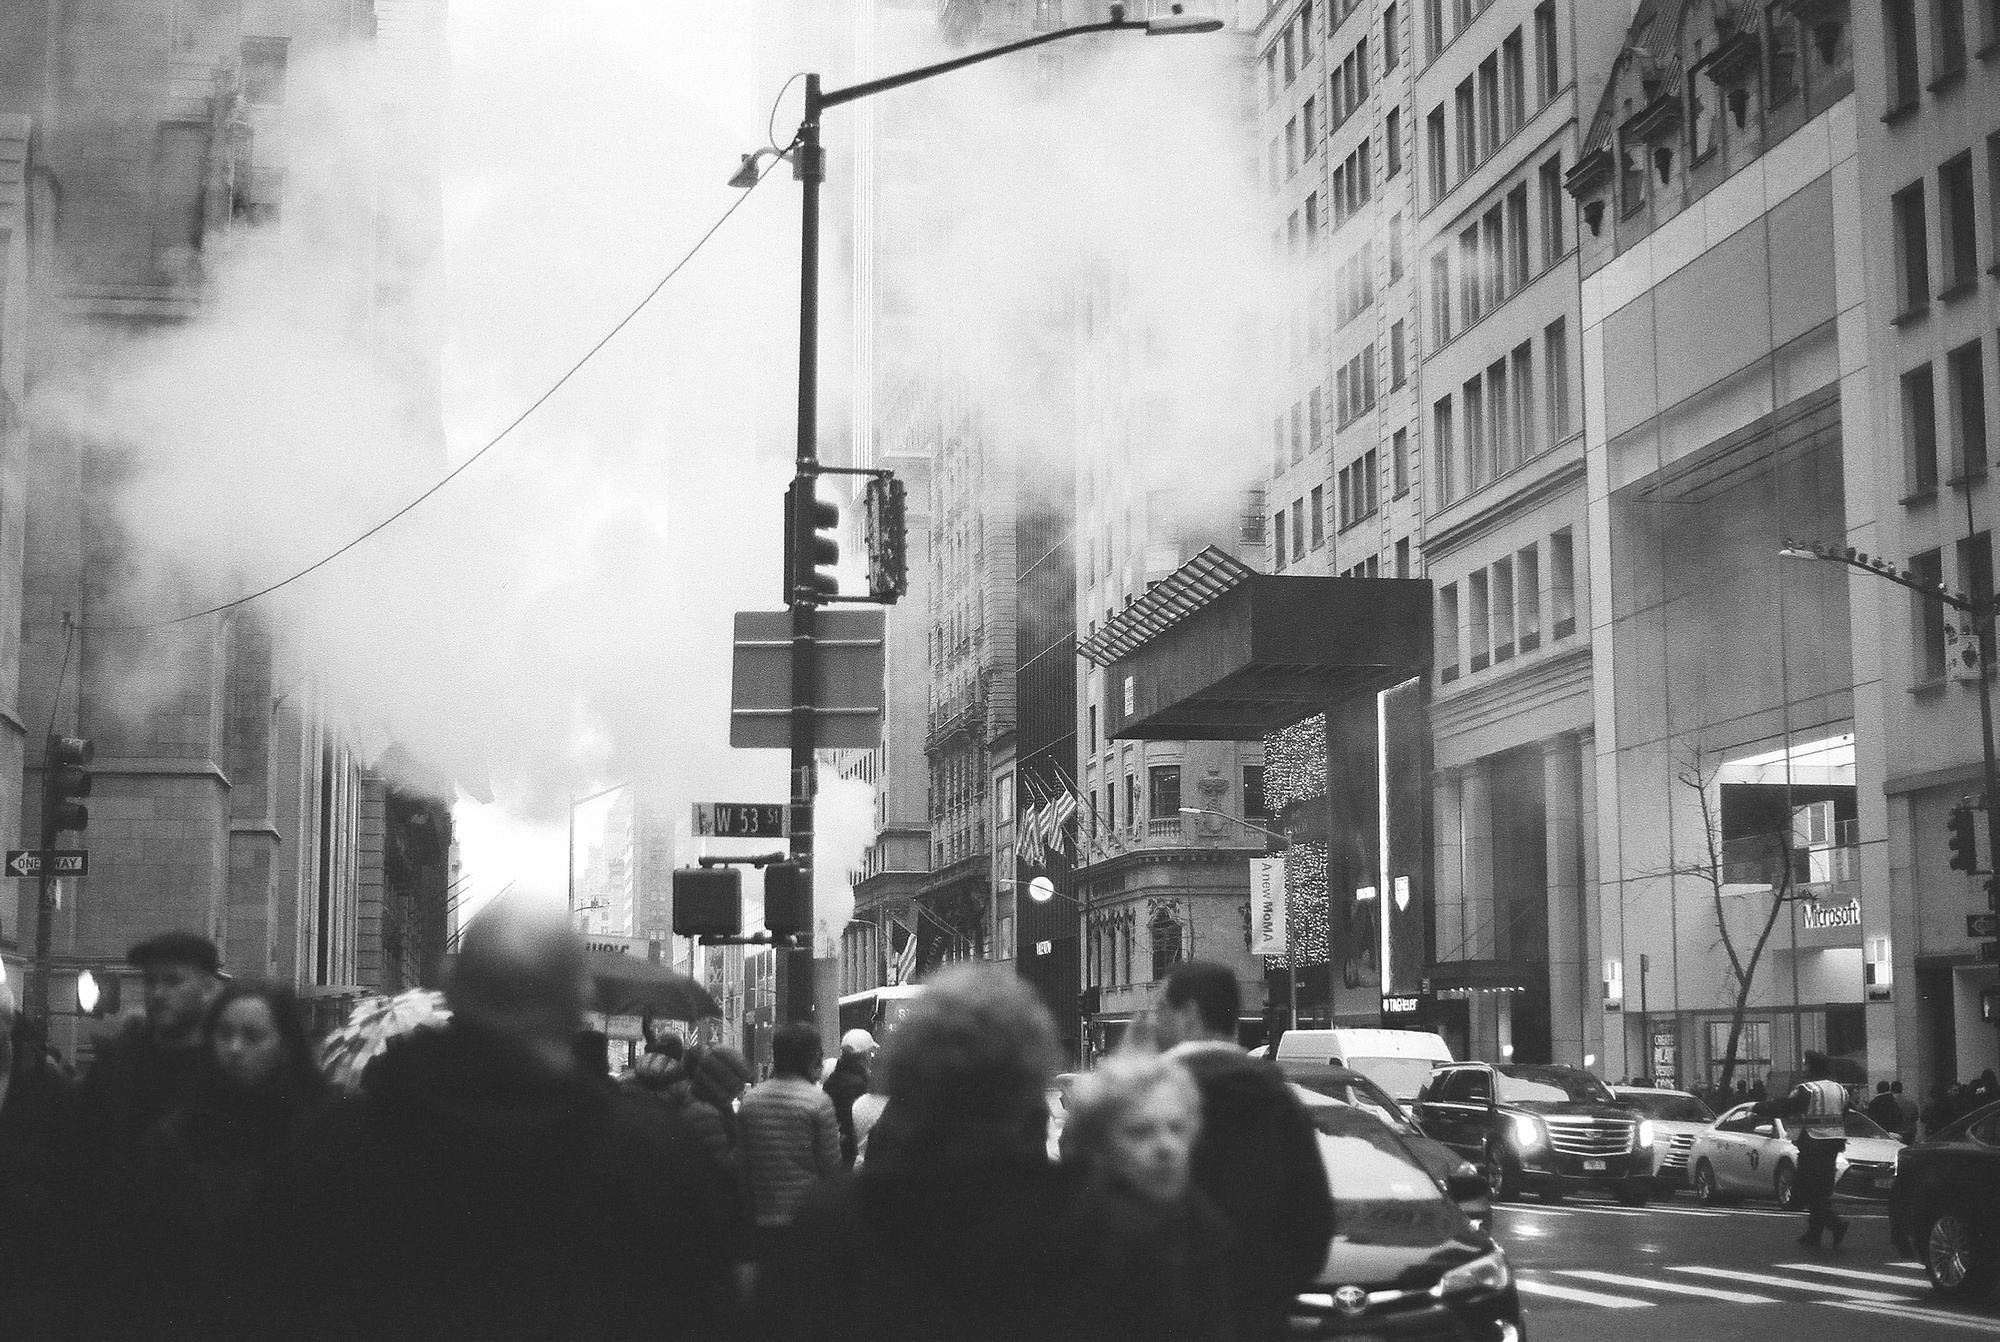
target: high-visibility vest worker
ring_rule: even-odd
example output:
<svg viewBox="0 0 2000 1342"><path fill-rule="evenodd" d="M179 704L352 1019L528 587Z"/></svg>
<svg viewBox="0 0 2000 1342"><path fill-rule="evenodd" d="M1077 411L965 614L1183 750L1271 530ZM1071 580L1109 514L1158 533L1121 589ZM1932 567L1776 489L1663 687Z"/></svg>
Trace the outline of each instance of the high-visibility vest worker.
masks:
<svg viewBox="0 0 2000 1342"><path fill-rule="evenodd" d="M1844 1119L1847 1097L1845 1089L1839 1083L1823 1079L1801 1083L1799 1089L1806 1092L1808 1107L1801 1120L1802 1135L1820 1140L1844 1140L1846 1135Z"/></svg>

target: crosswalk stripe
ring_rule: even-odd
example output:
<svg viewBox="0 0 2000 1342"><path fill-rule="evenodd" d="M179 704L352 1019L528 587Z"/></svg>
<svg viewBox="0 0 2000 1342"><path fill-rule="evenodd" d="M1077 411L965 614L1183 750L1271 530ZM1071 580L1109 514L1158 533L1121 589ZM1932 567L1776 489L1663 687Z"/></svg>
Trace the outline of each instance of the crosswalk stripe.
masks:
<svg viewBox="0 0 2000 1342"><path fill-rule="evenodd" d="M1912 1298L1906 1294L1895 1294L1822 1282L1804 1281L1765 1274L1694 1265L1673 1265L1667 1269L1674 1272L1703 1275L1749 1284L1830 1293L1856 1299L1887 1303L1899 1303Z"/></svg>
<svg viewBox="0 0 2000 1342"><path fill-rule="evenodd" d="M1558 1270L1562 1275L1609 1285L1698 1297L1740 1304L1780 1303L1775 1297L1689 1284L1629 1276L1596 1270L1564 1269Z"/></svg>
<svg viewBox="0 0 2000 1342"><path fill-rule="evenodd" d="M1798 1271L1831 1276L1863 1282L1873 1282L1902 1287L1918 1287L1924 1285L1923 1281L1909 1277L1861 1271L1826 1264L1804 1263L1782 1263L1774 1266L1785 1270Z"/></svg>
<svg viewBox="0 0 2000 1342"><path fill-rule="evenodd" d="M1635 1308L1652 1307L1653 1302L1568 1287L1522 1276L1516 1278L1517 1288L1522 1292L1575 1302L1613 1308Z"/></svg>
<svg viewBox="0 0 2000 1342"><path fill-rule="evenodd" d="M1901 1306L1888 1306L1872 1302L1841 1300L1824 1300L1817 1303L1834 1307L1880 1315L1887 1318L1925 1322L1966 1332L1976 1331L2000 1336L2000 1321L1936 1310Z"/></svg>

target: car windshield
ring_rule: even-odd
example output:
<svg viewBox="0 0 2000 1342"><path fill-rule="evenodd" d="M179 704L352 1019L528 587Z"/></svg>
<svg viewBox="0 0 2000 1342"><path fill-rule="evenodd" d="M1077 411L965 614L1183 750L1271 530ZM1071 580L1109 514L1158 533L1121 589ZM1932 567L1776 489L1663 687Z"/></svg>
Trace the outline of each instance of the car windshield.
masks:
<svg viewBox="0 0 2000 1342"><path fill-rule="evenodd" d="M1523 1067L1501 1069L1498 1078L1498 1100L1505 1102L1535 1102L1546 1103L1579 1102L1616 1104L1616 1098L1604 1083L1587 1073L1565 1068Z"/></svg>
<svg viewBox="0 0 2000 1342"><path fill-rule="evenodd" d="M1617 1093L1616 1104L1652 1119L1673 1122L1710 1123L1714 1116L1705 1104L1696 1097L1664 1092L1625 1091Z"/></svg>
<svg viewBox="0 0 2000 1342"><path fill-rule="evenodd" d="M1335 1254L1341 1244L1423 1247L1441 1243L1468 1229L1464 1216L1420 1167L1398 1137L1364 1111L1349 1106L1328 1104L1309 1108L1334 1204Z"/></svg>
<svg viewBox="0 0 2000 1342"><path fill-rule="evenodd" d="M1361 1073L1401 1103L1407 1103L1414 1099L1429 1079L1433 1064L1430 1059L1403 1057L1364 1057L1348 1057L1344 1063L1349 1069Z"/></svg>
<svg viewBox="0 0 2000 1342"><path fill-rule="evenodd" d="M1411 1134L1417 1131L1413 1123L1392 1098L1366 1079L1349 1074L1312 1068L1287 1068L1287 1079L1303 1089L1336 1102L1357 1107L1379 1119L1397 1132Z"/></svg>

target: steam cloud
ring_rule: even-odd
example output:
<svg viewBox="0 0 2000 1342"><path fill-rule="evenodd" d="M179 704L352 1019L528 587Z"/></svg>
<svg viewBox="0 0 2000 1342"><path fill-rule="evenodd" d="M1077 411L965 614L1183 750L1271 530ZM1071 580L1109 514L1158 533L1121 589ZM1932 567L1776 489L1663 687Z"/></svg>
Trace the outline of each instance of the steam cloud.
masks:
<svg viewBox="0 0 2000 1342"><path fill-rule="evenodd" d="M722 1L579 0L556 15L538 0L462 0L454 6L449 107L435 126L395 113L364 52L298 57L290 74L281 220L205 259L212 295L191 323L140 338L79 337L66 378L46 385L29 412L43 425L87 439L123 472L116 518L129 543L120 619L173 615L263 586L371 527L504 425L603 334L735 197L722 183L741 152L762 142L777 79L760 67L754 8ZM477 880L555 891L566 797L631 778L673 814L691 800L784 796L783 754L726 747L730 612L776 605L778 504L788 473L795 325L796 189L781 168L647 311L513 436L434 499L336 562L250 608L308 668L337 723L365 747L397 742L429 766L499 799L498 812L461 811L470 864L537 863ZM1133 41L1091 58L1053 95L1028 61L996 63L937 84L926 173L948 230L903 256L920 276L913 347L883 353L948 379L1000 448L1076 441L1074 408L1040 394L1051 329L1075 283L1109 278L1149 336L1132 363L1130 444L1148 480L1182 482L1172 502L1188 516L1235 516L1235 490L1262 474L1261 441L1246 413L1260 376L1252 320L1275 290L1246 175L1240 49L1229 43ZM874 833L869 788L829 778L820 794L820 936L836 935L853 908L846 878ZM442 216L442 270L417 271L391 338L373 243L385 218L415 239ZM135 706L174 695L172 639L205 637L199 625L183 635L109 638L103 667ZM838 416L846 280L829 248L827 394ZM882 69L943 55L926 41L881 53ZM432 376L444 387L443 428L421 413ZM440 330L442 365L429 364L424 341ZM425 180L428 162L442 169L442 201Z"/></svg>

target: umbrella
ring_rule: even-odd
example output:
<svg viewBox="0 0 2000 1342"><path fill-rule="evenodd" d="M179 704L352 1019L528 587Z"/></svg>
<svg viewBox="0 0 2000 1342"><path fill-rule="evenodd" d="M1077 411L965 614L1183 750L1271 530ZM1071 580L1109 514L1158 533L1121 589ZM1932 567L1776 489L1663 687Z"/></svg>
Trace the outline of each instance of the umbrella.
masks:
<svg viewBox="0 0 2000 1342"><path fill-rule="evenodd" d="M365 1066L384 1050L392 1039L419 1028L440 1026L452 1016L440 992L416 988L391 996L372 996L361 999L352 1010L346 1023L329 1033L320 1046L319 1059L320 1068L334 1088L351 1092L358 1089Z"/></svg>
<svg viewBox="0 0 2000 1342"><path fill-rule="evenodd" d="M594 951L588 955L594 1008L606 1015L646 1015L689 1022L722 1017L723 1011L713 995L697 981L649 958L612 952Z"/></svg>

